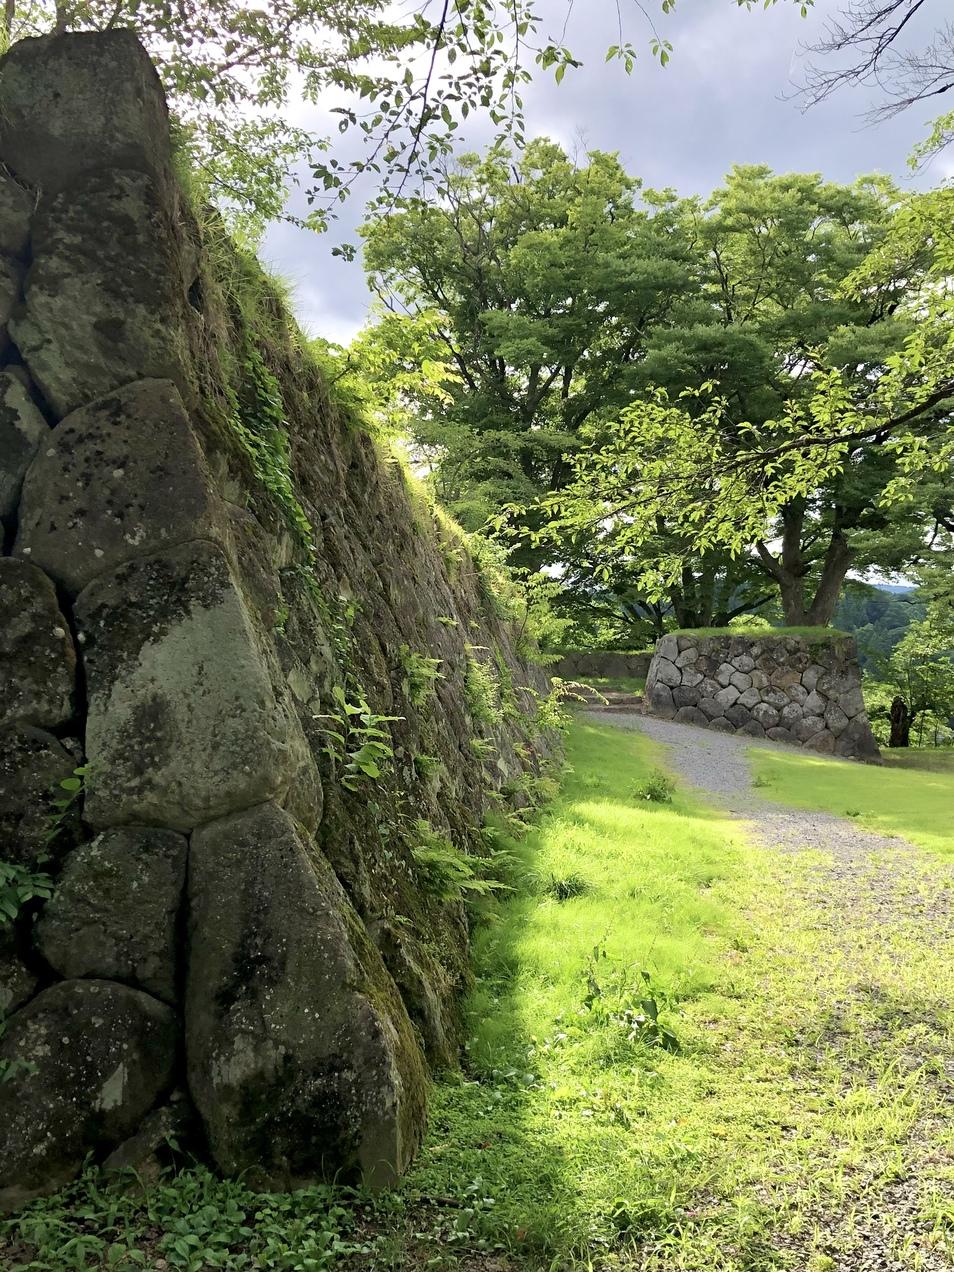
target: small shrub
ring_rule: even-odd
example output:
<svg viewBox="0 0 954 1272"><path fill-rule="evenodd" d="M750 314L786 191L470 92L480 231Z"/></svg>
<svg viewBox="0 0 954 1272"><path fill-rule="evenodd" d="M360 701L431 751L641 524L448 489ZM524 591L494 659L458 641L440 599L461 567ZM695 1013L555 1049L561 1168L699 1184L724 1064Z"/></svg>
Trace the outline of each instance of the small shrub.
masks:
<svg viewBox="0 0 954 1272"><path fill-rule="evenodd" d="M543 889L544 893L561 902L583 895L590 890L590 885L578 873L573 872L563 877L550 876Z"/></svg>
<svg viewBox="0 0 954 1272"><path fill-rule="evenodd" d="M0 926L15 920L23 906L34 898L49 899L53 890L53 880L49 875L31 870L27 867L5 861L0 861Z"/></svg>
<svg viewBox="0 0 954 1272"><path fill-rule="evenodd" d="M351 702L340 685L333 688L333 697L338 708L335 713L316 717L331 722L323 730L326 739L325 754L341 767L341 785L351 792L359 791L364 783L380 779L394 755L390 734L384 726L400 717L378 715L374 713L364 697L360 694L358 702Z"/></svg>
<svg viewBox="0 0 954 1272"><path fill-rule="evenodd" d="M487 865L481 858L470 858L445 837L441 835L424 819L419 819L414 825L417 842L413 844L411 850L423 888L441 900L450 901L459 899L463 894L485 895L499 890L506 886L496 880L481 876L480 868Z"/></svg>
<svg viewBox="0 0 954 1272"><path fill-rule="evenodd" d="M483 760L491 758L497 751L496 745L492 739L478 737L474 736L470 740L469 744L471 749L477 757Z"/></svg>
<svg viewBox="0 0 954 1272"><path fill-rule="evenodd" d="M678 1008L674 998L654 982L651 973L643 968L639 973L640 985L634 987L629 981L630 970L616 967L610 962L604 945L600 942L593 950L586 963L585 974L587 988L582 1004L599 1025L611 1024L621 1030L627 1043L658 1047L674 1054L681 1049L678 1038L663 1016L663 1012L675 1012Z"/></svg>
<svg viewBox="0 0 954 1272"><path fill-rule="evenodd" d="M663 770L655 769L644 782L635 788L635 794L637 798L660 804L671 802L675 789L675 783Z"/></svg>
<svg viewBox="0 0 954 1272"><path fill-rule="evenodd" d="M413 762L416 773L423 781L429 781L436 776L440 769L442 761L438 758L440 757L419 753L413 757Z"/></svg>
<svg viewBox="0 0 954 1272"><path fill-rule="evenodd" d="M499 684L492 665L478 658L475 653L476 646L467 645L467 671L465 681L465 690L470 711L475 722L488 725L499 725L503 717Z"/></svg>
<svg viewBox="0 0 954 1272"><path fill-rule="evenodd" d="M414 651L407 644L401 644L399 655L404 675L402 686L406 696L413 706L417 708L423 707L433 694L436 680L443 678L440 670L441 660Z"/></svg>

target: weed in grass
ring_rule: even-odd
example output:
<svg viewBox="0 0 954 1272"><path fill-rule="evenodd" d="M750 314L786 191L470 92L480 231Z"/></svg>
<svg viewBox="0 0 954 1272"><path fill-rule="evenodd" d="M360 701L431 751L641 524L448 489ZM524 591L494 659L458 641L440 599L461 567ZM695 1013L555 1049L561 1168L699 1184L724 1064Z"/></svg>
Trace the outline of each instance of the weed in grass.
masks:
<svg viewBox="0 0 954 1272"><path fill-rule="evenodd" d="M675 788L675 782L670 776L660 769L654 769L644 782L636 785L635 790L636 797L653 803L664 804L671 803Z"/></svg>
<svg viewBox="0 0 954 1272"><path fill-rule="evenodd" d="M572 872L562 877L557 877L551 874L543 888L544 893L558 901L566 901L583 895L589 890L589 886L584 878L576 872Z"/></svg>

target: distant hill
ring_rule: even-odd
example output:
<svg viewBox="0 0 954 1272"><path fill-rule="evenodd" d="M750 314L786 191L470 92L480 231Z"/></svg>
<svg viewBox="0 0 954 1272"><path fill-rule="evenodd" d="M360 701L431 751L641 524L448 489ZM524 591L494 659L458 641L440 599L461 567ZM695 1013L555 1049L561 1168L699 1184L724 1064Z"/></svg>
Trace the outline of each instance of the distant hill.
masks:
<svg viewBox="0 0 954 1272"><path fill-rule="evenodd" d="M911 585L889 584L868 584L850 580L835 612L833 626L852 634L858 645L860 662L867 671L876 675L878 662L888 658L912 621L924 616L924 607L914 599L905 599L916 590Z"/></svg>

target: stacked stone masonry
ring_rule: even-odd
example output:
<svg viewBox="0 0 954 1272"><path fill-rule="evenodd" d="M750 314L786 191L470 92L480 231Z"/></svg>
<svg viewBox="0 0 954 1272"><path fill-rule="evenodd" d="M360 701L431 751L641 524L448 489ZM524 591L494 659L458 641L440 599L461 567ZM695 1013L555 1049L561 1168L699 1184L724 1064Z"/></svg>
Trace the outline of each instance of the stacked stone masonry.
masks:
<svg viewBox="0 0 954 1272"><path fill-rule="evenodd" d="M647 676L652 659L652 653L617 651L565 651L547 667L552 675L569 681L591 678L630 678L643 679Z"/></svg>
<svg viewBox="0 0 954 1272"><path fill-rule="evenodd" d="M0 62L0 640L0 861L54 877L52 899L32 901L0 929L0 1209L17 1206L74 1178L87 1158L141 1168L169 1134L261 1187L284 1188L331 1176L385 1183L406 1167L423 1131L428 1068L456 1063L459 995L467 979L468 919L461 900L429 886L414 852L422 834L438 835L462 854L480 851L480 822L494 799L520 804L554 744L535 724L535 704L549 687L457 533L411 492L401 470L334 407L293 326L247 259L221 265L221 232L212 215L201 226L173 176L167 109L154 68L131 32L115 31L21 40ZM376 779L347 767L353 746L343 701L382 722L392 751ZM215 270L250 271L267 320L256 328ZM496 710L473 700L474 664L497 689ZM214 269L204 246L207 222L219 245Z"/></svg>
<svg viewBox="0 0 954 1272"><path fill-rule="evenodd" d="M646 706L652 715L723 732L734 733L800 746L825 754L876 760L880 755L867 719L854 640L848 637L812 638L787 634L698 636L669 634L658 642L646 685Z"/></svg>

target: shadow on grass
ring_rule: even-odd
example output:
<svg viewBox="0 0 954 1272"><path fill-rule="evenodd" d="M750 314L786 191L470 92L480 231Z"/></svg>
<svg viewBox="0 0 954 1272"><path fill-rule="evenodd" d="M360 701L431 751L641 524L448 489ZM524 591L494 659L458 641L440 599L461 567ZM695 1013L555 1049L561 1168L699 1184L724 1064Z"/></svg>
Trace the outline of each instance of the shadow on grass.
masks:
<svg viewBox="0 0 954 1272"><path fill-rule="evenodd" d="M567 747L571 766L556 800L525 839L505 845L515 858L515 891L499 905L495 920L474 933L476 984L466 1004L469 1039L464 1078L441 1083L433 1099L431 1129L420 1160L407 1181L407 1196L478 1198L477 1213L465 1216L477 1235L506 1247L519 1267L582 1265L604 1253L667 1242L686 1224L682 1210L700 1190L700 1146L711 1147L701 1118L698 1143L671 1134L675 1107L695 1092L701 1059L713 1051L706 1029L696 1029L671 1050L666 1030L679 1031L681 1008L713 991L727 972L719 954L738 934L729 908L713 884L732 875L736 860L722 819L676 794L673 803L654 804L638 795L649 773L659 766L661 750L639 735L577 721ZM660 1029L646 1022L648 998L660 1009Z"/></svg>

